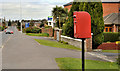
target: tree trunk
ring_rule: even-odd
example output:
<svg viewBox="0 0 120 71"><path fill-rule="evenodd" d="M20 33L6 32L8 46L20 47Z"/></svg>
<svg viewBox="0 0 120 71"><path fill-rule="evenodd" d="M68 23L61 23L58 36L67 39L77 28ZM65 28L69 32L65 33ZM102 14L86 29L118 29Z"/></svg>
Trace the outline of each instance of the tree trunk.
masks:
<svg viewBox="0 0 120 71"><path fill-rule="evenodd" d="M59 17L59 28L61 28L60 18L60 14Z"/></svg>

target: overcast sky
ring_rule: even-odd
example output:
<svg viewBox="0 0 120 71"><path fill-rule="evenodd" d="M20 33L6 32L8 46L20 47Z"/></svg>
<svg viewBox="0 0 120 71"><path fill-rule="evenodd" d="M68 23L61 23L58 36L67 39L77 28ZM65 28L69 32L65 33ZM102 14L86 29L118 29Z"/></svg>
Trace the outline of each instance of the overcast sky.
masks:
<svg viewBox="0 0 120 71"><path fill-rule="evenodd" d="M0 17L5 17L7 19L42 19L46 18L46 20L48 16L51 16L52 11L51 13L53 7L57 6L56 5L60 6L64 6L63 5L72 1L74 0L0 0ZM106 1L120 1L118 0L103 0Z"/></svg>

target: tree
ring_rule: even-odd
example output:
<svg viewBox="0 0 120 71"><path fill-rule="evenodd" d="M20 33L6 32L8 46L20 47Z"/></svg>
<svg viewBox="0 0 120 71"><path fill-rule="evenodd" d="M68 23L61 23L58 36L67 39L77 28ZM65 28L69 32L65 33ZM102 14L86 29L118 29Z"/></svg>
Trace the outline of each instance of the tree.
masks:
<svg viewBox="0 0 120 71"><path fill-rule="evenodd" d="M41 23L46 24L47 24L47 20L46 19L43 19L42 18Z"/></svg>
<svg viewBox="0 0 120 71"><path fill-rule="evenodd" d="M74 29L73 16L73 12L76 11L84 11L88 12L91 16L91 20L92 30L91 28L93 35L94 33L93 38L93 48L97 48L103 41L104 39L103 34L104 28L103 13L102 3L100 2L74 2L68 15L68 20L66 21L66 25L64 27L66 28L63 29L63 33L68 36L73 37L74 37ZM69 30L67 29L68 27L69 25Z"/></svg>
<svg viewBox="0 0 120 71"><path fill-rule="evenodd" d="M9 26L11 26L11 20L9 18L8 25Z"/></svg>
<svg viewBox="0 0 120 71"><path fill-rule="evenodd" d="M34 22L31 18L30 25L30 27L33 27L34 26Z"/></svg>
<svg viewBox="0 0 120 71"><path fill-rule="evenodd" d="M60 6L60 7L57 6L53 8L52 13L53 16L57 23L58 22L59 23L58 27L61 28L61 26L62 28L61 23L63 24L65 19L66 19L66 18L68 14L68 13L67 9L65 9Z"/></svg>

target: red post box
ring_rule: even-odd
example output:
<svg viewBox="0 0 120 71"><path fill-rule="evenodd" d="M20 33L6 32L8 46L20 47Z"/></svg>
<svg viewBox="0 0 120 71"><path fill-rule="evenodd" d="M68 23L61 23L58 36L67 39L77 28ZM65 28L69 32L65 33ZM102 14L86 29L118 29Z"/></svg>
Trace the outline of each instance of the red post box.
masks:
<svg viewBox="0 0 120 71"><path fill-rule="evenodd" d="M74 20L74 37L77 38L91 38L91 17L89 13L87 12L81 11L83 12L74 12L73 16Z"/></svg>

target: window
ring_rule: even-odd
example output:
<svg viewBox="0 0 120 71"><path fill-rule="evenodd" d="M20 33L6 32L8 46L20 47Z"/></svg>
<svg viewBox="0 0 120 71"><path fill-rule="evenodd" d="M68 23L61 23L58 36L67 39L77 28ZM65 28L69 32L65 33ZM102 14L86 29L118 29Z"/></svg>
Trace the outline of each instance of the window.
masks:
<svg viewBox="0 0 120 71"><path fill-rule="evenodd" d="M51 25L51 22L48 23Z"/></svg>
<svg viewBox="0 0 120 71"><path fill-rule="evenodd" d="M109 32L112 32L112 28L109 28Z"/></svg>
<svg viewBox="0 0 120 71"><path fill-rule="evenodd" d="M106 28L106 32L108 32L108 28Z"/></svg>

